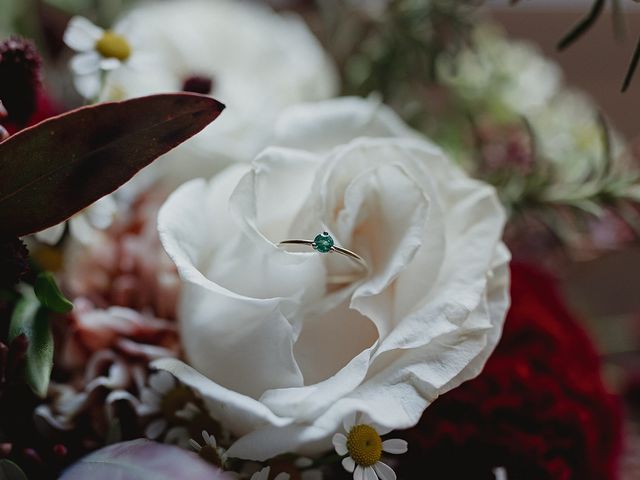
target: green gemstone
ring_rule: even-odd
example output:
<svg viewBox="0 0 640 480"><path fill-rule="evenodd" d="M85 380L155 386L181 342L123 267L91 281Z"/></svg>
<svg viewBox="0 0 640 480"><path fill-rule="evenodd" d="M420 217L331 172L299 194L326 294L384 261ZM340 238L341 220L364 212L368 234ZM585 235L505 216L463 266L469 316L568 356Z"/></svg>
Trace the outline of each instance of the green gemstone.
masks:
<svg viewBox="0 0 640 480"><path fill-rule="evenodd" d="M314 239L313 243L313 247L317 252L325 253L329 252L334 245L334 241L330 235L326 232L317 235Z"/></svg>

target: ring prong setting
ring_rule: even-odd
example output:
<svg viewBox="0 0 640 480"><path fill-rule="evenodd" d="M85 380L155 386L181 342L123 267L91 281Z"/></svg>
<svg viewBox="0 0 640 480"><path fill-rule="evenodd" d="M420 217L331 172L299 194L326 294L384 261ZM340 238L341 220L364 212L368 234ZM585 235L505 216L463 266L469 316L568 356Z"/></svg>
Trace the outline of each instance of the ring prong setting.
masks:
<svg viewBox="0 0 640 480"><path fill-rule="evenodd" d="M327 253L331 251L334 246L334 239L330 236L328 232L322 232L315 237L313 241L312 246L315 250L321 253Z"/></svg>

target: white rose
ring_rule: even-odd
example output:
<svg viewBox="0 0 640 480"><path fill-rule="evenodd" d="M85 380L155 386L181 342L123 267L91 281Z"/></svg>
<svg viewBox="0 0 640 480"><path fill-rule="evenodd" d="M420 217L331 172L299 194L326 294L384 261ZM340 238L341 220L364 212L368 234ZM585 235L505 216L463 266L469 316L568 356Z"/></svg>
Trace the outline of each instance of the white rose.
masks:
<svg viewBox="0 0 640 480"><path fill-rule="evenodd" d="M347 414L361 411L382 427L396 429L414 426L427 406L444 392L477 375L498 340L508 304L508 252L501 241L505 215L492 187L469 178L431 143L413 133L386 107L366 100L347 98L291 108L277 123L274 145L261 153L251 166L232 166L208 182L198 179L181 186L167 201L159 214L159 229L163 245L177 266L184 285L179 313L182 342L191 367L173 358L160 360L154 366L169 371L201 394L212 414L239 438L228 452L231 457L263 460L285 452L318 453L330 448L330 438ZM372 269L366 277L336 290L326 287L327 275L353 266L349 259L334 253L291 253L276 246L284 238L312 238L322 229L331 233L337 244L362 255Z"/></svg>
<svg viewBox="0 0 640 480"><path fill-rule="evenodd" d="M177 186L185 180L201 176L209 177L224 166L236 161L249 162L265 146L274 121L284 108L301 102L327 99L337 94L337 77L334 66L302 19L294 15L276 14L269 8L256 2L242 2L235 0L176 0L164 2L148 2L132 10L116 27L123 25L123 35L136 34L135 48L148 55L153 53L154 62L147 62L144 69L121 69L110 74L102 98L119 99L183 90L187 81L192 80L191 88L209 94L228 106L221 116L202 132L166 156L151 167L172 186ZM211 88L207 92L207 80L211 82Z"/></svg>

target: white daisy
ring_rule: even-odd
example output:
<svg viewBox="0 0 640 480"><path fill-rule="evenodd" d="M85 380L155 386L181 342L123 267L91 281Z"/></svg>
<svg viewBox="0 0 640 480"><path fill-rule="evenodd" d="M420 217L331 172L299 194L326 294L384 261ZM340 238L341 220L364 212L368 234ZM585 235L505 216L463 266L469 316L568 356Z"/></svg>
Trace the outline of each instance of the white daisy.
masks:
<svg viewBox="0 0 640 480"><path fill-rule="evenodd" d="M270 470L271 466L267 466L252 475L250 480L269 480ZM286 473L282 472L277 475L273 480L290 480L290 475Z"/></svg>
<svg viewBox="0 0 640 480"><path fill-rule="evenodd" d="M106 230L112 223L116 215L118 208L116 201L110 196L105 196L72 217L68 220L70 235L81 243L87 245L95 241L98 230ZM41 242L51 245L57 244L63 236L65 228L67 222L63 222L35 234L36 239Z"/></svg>
<svg viewBox="0 0 640 480"><path fill-rule="evenodd" d="M508 480L506 469L503 467L498 467L493 469L493 472L495 476L495 480Z"/></svg>
<svg viewBox="0 0 640 480"><path fill-rule="evenodd" d="M358 414L354 413L344 419L343 425L347 435L336 433L332 439L335 450L341 456L348 455L342 461L343 467L349 472L353 473L354 480L396 480L396 475L392 468L380 461L383 452L394 454L401 454L407 452L407 442L400 439L391 439L383 441L380 436L389 433L389 429L378 426L373 426L371 422L359 419Z"/></svg>
<svg viewBox="0 0 640 480"><path fill-rule="evenodd" d="M206 430L201 431L203 441L202 445L194 439L189 439L189 444L193 450L195 450L201 458L223 469L226 461L226 453L224 449L218 446L214 435L209 434Z"/></svg>
<svg viewBox="0 0 640 480"><path fill-rule="evenodd" d="M125 35L126 24L119 24L113 31L100 28L84 17L74 16L67 26L63 39L67 46L78 52L71 60L70 67L74 75L74 84L79 93L87 99L96 99L100 91L102 80L100 73L117 69L123 65L131 63L134 53L130 35Z"/></svg>
<svg viewBox="0 0 640 480"><path fill-rule="evenodd" d="M160 371L151 375L148 381L149 387L142 390L140 395L142 403L138 409L138 415L159 415L159 417L151 421L147 426L144 433L147 438L154 440L159 439L166 431L165 442L185 446L191 443L187 428L183 426L176 426L169 428L169 417L173 416L187 420L194 418L200 411L190 400L193 395L188 388L180 385L172 375L164 371Z"/></svg>

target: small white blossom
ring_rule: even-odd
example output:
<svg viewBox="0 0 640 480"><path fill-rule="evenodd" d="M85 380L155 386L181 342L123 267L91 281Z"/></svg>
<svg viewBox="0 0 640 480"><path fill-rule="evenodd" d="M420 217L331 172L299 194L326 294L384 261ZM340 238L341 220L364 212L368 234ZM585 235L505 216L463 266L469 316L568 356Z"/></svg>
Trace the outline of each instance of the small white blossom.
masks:
<svg viewBox="0 0 640 480"><path fill-rule="evenodd" d="M137 61L138 54L133 47L133 43L130 35L125 35L127 24L118 24L113 31L100 28L82 16L75 16L69 22L63 38L66 45L78 53L71 59L70 67L74 75L74 84L79 93L87 99L93 99L97 97L100 91L102 82L101 76L102 72L112 71L126 64L129 65Z"/></svg>
<svg viewBox="0 0 640 480"><path fill-rule="evenodd" d="M268 480L270 472L271 467L267 466L252 475L250 480ZM286 473L282 472L277 475L273 480L290 480L290 475Z"/></svg>
<svg viewBox="0 0 640 480"><path fill-rule="evenodd" d="M333 444L338 455L345 456L342 462L343 467L353 475L354 480L396 480L396 474L388 465L380 461L383 453L402 454L407 451L407 442L400 439L391 439L383 441L380 436L388 433L388 429L376 426L362 418L358 418L357 414L353 414L345 418L343 425L347 434L337 433L333 436Z"/></svg>

